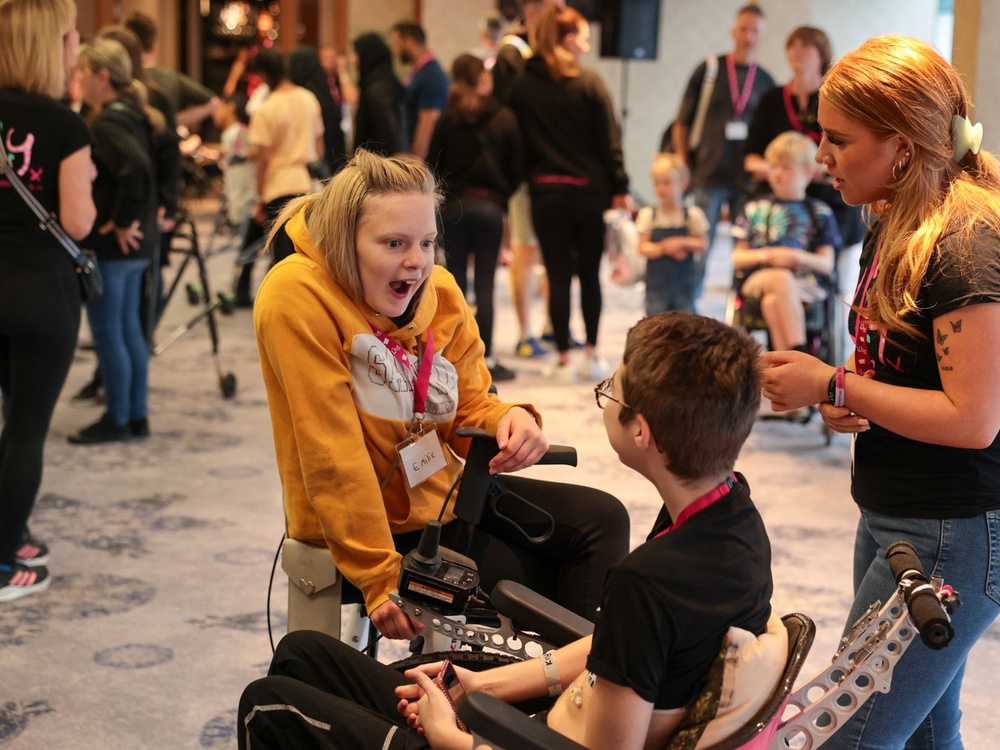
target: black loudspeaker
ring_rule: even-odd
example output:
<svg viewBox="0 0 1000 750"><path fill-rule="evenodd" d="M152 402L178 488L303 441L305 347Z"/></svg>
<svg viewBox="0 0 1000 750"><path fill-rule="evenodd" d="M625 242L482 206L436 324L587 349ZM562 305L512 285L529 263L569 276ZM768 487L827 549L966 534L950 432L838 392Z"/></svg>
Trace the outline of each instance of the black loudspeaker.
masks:
<svg viewBox="0 0 1000 750"><path fill-rule="evenodd" d="M603 0L566 0L566 5L578 11L589 21L600 21L601 19Z"/></svg>
<svg viewBox="0 0 1000 750"><path fill-rule="evenodd" d="M600 56L607 57L647 60L655 60L657 56L660 4L661 0L603 0L600 15L601 33Z"/></svg>

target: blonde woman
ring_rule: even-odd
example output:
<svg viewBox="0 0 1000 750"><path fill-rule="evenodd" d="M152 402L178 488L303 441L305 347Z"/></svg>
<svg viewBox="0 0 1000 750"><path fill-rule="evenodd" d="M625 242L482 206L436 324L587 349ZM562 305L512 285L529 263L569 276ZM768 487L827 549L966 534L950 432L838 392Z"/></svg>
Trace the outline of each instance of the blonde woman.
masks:
<svg viewBox="0 0 1000 750"><path fill-rule="evenodd" d="M0 602L10 601L50 586L48 545L30 536L27 524L42 477L43 449L52 414L73 358L80 323L81 295L72 260L52 236L39 227L37 219L6 179L0 180L0 389L3 395L3 425L0 440ZM93 172L89 132L82 119L57 101L65 95L68 72L74 63L79 37L75 28L76 4L71 0L0 0L0 136L18 175L44 207L53 213L70 236L79 241L89 233L96 215L90 189Z"/></svg>
<svg viewBox="0 0 1000 750"><path fill-rule="evenodd" d="M819 403L824 420L835 430L856 436L851 494L862 511L854 549L855 601L849 624L874 600L890 596L895 587L883 552L890 543L906 539L917 549L924 568L961 592L962 605L953 618L955 637L945 650L933 651L920 645L908 650L895 669L892 692L875 696L836 732L826 748L961 748L959 697L968 652L1000 612L1000 426L1000 168L995 156L981 149L982 128L968 120L971 105L960 75L928 45L906 37L873 38L832 67L820 89L819 120L824 132L817 156L848 204L869 206L876 218L863 246L860 277L848 323L857 349L844 368L834 368L804 354L778 351L764 355L764 395L784 410Z"/></svg>
<svg viewBox="0 0 1000 750"><path fill-rule="evenodd" d="M85 242L95 251L105 284L103 295L86 306L104 383L106 411L98 421L68 438L73 444L94 444L148 436L148 347L140 318L140 299L142 280L158 240L156 222L160 193L171 184L179 158L175 143L158 137L164 130L164 116L147 103L144 86L133 78L129 53L120 42L103 37L79 50L77 73L94 139L94 158L98 171L92 190L98 213L96 228ZM174 149L160 147L161 143L174 145Z"/></svg>

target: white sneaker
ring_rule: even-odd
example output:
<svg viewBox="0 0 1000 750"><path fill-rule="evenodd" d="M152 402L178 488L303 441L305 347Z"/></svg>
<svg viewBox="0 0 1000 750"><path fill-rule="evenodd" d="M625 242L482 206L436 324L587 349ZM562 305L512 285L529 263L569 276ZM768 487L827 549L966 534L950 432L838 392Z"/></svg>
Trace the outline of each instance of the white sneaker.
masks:
<svg viewBox="0 0 1000 750"><path fill-rule="evenodd" d="M543 368L542 373L543 377L554 382L568 384L576 382L576 374L569 363L561 364L557 361L548 364Z"/></svg>
<svg viewBox="0 0 1000 750"><path fill-rule="evenodd" d="M586 359L580 366L577 372L578 380L586 382L599 383L608 377L610 370L608 362L595 355Z"/></svg>

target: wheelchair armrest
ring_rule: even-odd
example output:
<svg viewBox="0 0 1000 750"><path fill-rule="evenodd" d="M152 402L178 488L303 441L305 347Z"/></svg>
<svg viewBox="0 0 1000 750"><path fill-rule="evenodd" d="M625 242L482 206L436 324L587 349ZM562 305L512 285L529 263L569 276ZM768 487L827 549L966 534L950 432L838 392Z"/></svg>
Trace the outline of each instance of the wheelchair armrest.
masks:
<svg viewBox="0 0 1000 750"><path fill-rule="evenodd" d="M585 750L582 746L549 728L545 724L530 717L495 697L481 692L473 692L466 696L458 708L458 715L474 735L476 747L482 739L492 747L510 750Z"/></svg>
<svg viewBox="0 0 1000 750"><path fill-rule="evenodd" d="M495 608L516 623L519 628L538 634L548 642L558 646L565 645L593 633L594 627L593 623L535 592L521 584L506 579L497 583L490 595L490 599Z"/></svg>
<svg viewBox="0 0 1000 750"><path fill-rule="evenodd" d="M570 446L556 445L550 445L548 451L538 460L537 465L562 465L577 466L577 454L576 449ZM495 442L495 435L483 429L476 427L463 426L456 429L456 434L460 437L472 439L487 439Z"/></svg>

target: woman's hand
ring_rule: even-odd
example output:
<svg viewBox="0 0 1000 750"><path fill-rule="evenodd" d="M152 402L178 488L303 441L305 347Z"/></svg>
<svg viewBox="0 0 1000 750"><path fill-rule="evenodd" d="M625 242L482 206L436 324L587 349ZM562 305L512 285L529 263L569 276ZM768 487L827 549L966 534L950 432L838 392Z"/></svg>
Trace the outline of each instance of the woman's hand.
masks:
<svg viewBox="0 0 1000 750"><path fill-rule="evenodd" d="M423 628L423 624L413 620L398 606L390 600L375 608L369 615L371 621L384 637L395 639L414 640Z"/></svg>
<svg viewBox="0 0 1000 750"><path fill-rule="evenodd" d="M784 411L826 402L829 381L835 372L835 368L810 355L796 351L773 351L762 354L759 361L764 397L770 399L775 411Z"/></svg>
<svg viewBox="0 0 1000 750"><path fill-rule="evenodd" d="M856 414L845 407L836 407L827 403L819 404L819 412L824 422L835 432L846 434L854 434L870 430L870 425L868 419Z"/></svg>
<svg viewBox="0 0 1000 750"><path fill-rule="evenodd" d="M128 227L117 227L111 219L99 228L99 234L105 235L113 232L117 243L123 255L128 255L130 251L140 247L140 241L144 238L144 234L140 228L140 223L137 219Z"/></svg>
<svg viewBox="0 0 1000 750"><path fill-rule="evenodd" d="M491 474L496 474L516 471L535 464L548 449L549 444L531 414L521 407L513 407L500 419L497 429L496 438L500 451L490 462L489 469Z"/></svg>

